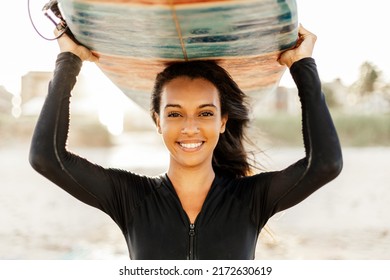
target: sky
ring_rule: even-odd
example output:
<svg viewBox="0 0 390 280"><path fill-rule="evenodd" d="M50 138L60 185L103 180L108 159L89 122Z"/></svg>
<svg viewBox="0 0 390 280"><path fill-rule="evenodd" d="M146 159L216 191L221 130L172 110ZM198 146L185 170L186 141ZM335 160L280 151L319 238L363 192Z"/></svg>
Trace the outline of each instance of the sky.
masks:
<svg viewBox="0 0 390 280"><path fill-rule="evenodd" d="M296 0L298 8L298 20L309 30L316 34L318 38L313 56L316 60L322 81L331 81L339 77L347 86L358 79L359 67L364 61L369 61L375 65L382 71L385 81L389 81L390 73L390 57L386 45L389 41L387 28L390 24L389 10L390 6L389 2L385 0L328 0L324 1L312 0ZM5 86L7 90L15 94L20 93L20 77L30 71L53 71L54 63L58 50L57 42L43 40L35 32L30 23L27 10L27 0L0 1L0 30L1 34L0 71L0 85ZM29 0L34 8L33 15L39 14L36 7L40 8L49 0ZM287 71L281 81L281 85L292 86L292 81ZM92 73L97 70L96 66L85 63L84 68L89 69Z"/></svg>

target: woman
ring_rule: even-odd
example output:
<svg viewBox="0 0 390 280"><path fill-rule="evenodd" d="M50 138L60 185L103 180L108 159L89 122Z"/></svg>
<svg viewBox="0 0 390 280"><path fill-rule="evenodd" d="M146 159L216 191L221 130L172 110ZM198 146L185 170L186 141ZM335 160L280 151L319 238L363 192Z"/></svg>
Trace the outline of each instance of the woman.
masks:
<svg viewBox="0 0 390 280"><path fill-rule="evenodd" d="M342 167L342 156L337 134L325 102L315 64L311 57L316 36L300 26L297 47L281 54L279 62L288 66L297 85L302 106L303 134L306 156L284 170L251 175L251 168L244 147L245 127L248 122L248 109L244 104L245 96L224 70L211 62L174 63L158 75L152 97L151 114L170 154L169 168L165 174L155 177L140 176L127 171L103 168L67 151L66 144L69 122L69 106L70 94L84 60L97 61L96 57L87 49L76 44L65 36L58 39L61 51L57 59L55 72L49 87L49 92L35 129L30 152L30 162L37 171L80 200L103 211L112 217L121 229L127 242L130 258L135 259L253 259L259 233L270 217L276 213L295 205L338 175Z"/></svg>

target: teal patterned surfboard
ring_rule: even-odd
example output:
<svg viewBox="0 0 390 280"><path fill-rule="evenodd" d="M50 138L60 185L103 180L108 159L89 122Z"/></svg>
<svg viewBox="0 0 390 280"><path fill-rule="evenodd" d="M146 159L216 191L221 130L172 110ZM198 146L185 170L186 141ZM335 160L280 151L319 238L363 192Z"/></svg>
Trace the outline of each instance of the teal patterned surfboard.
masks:
<svg viewBox="0 0 390 280"><path fill-rule="evenodd" d="M276 61L281 51L290 48L296 43L298 23L297 18L297 9L295 0L217 0L213 1L201 0L81 0L58 0L60 9L76 39L97 53L100 57L98 65L108 78L122 90L126 95L145 109L149 109L149 99L156 74L164 69L167 64L176 61L203 59L215 60L226 69L244 91L254 95L268 92L277 86L285 68Z"/></svg>

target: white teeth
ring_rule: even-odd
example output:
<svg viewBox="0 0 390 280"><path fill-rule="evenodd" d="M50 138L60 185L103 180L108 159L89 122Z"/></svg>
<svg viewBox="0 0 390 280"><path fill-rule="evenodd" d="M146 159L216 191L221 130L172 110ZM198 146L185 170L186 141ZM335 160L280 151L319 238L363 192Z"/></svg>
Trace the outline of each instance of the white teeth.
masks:
<svg viewBox="0 0 390 280"><path fill-rule="evenodd" d="M202 144L202 142L198 142L200 143L180 143L180 147L181 146L187 149L194 149L200 147Z"/></svg>

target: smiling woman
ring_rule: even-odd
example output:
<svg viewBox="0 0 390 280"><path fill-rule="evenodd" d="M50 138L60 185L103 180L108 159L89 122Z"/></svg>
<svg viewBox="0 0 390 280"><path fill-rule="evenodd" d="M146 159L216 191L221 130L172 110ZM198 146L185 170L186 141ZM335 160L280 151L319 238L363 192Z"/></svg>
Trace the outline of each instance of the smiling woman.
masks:
<svg viewBox="0 0 390 280"><path fill-rule="evenodd" d="M245 136L244 130L249 121L249 111L245 101L245 95L224 69L212 61L194 61L190 62L173 64L157 76L151 103L151 115L162 133L160 115L165 116L160 112L161 108L167 109L167 105L171 103L169 107L181 100L190 111L186 112L182 105L176 104L175 108L180 107L182 118L187 122L179 124L183 127L190 125L190 127L184 127L185 131L200 128L192 126L199 124L216 134L211 136L206 146L211 146L212 150L208 150L212 158L212 167L220 172L224 172L234 177L238 175L243 176L249 173L250 166L247 161L247 156L243 144Z"/></svg>
<svg viewBox="0 0 390 280"><path fill-rule="evenodd" d="M221 117L221 112L219 98L217 90L211 83L206 80L201 79L189 80L189 78L177 78L166 85L161 98L161 107L163 108L161 116L155 112L155 117L158 130L163 136L166 145L171 155L171 164L175 164L176 161L180 161L180 155L182 151L185 152L182 159L195 161L194 156L188 157L187 153L197 154L199 156L204 155L205 157L199 158L200 162L194 162L186 164L183 162L179 163L192 168L201 168L203 162L211 162L213 151L218 142L219 136L224 130L227 116ZM210 165L205 168L211 168Z"/></svg>
<svg viewBox="0 0 390 280"><path fill-rule="evenodd" d="M297 204L338 175L342 167L342 158L339 140L326 104L314 60L311 56L316 39L315 35L300 26L298 43L296 47L281 54L279 63L287 65L297 86L302 105L303 133L306 155L283 170L256 173L249 164L249 155L244 148L246 127L249 121L246 96L223 68L213 61L176 62L157 75L151 102L151 114L170 154L168 172L154 177L142 176L129 171L102 167L68 151L66 145L69 126L69 108L71 92L84 60L99 60L89 49L77 44L65 35L58 40L61 51L57 59L55 72L49 87L49 92L36 126L30 150L30 162L37 171L78 199L105 212L118 224L124 235L131 259L254 259L258 235L271 216Z"/></svg>

